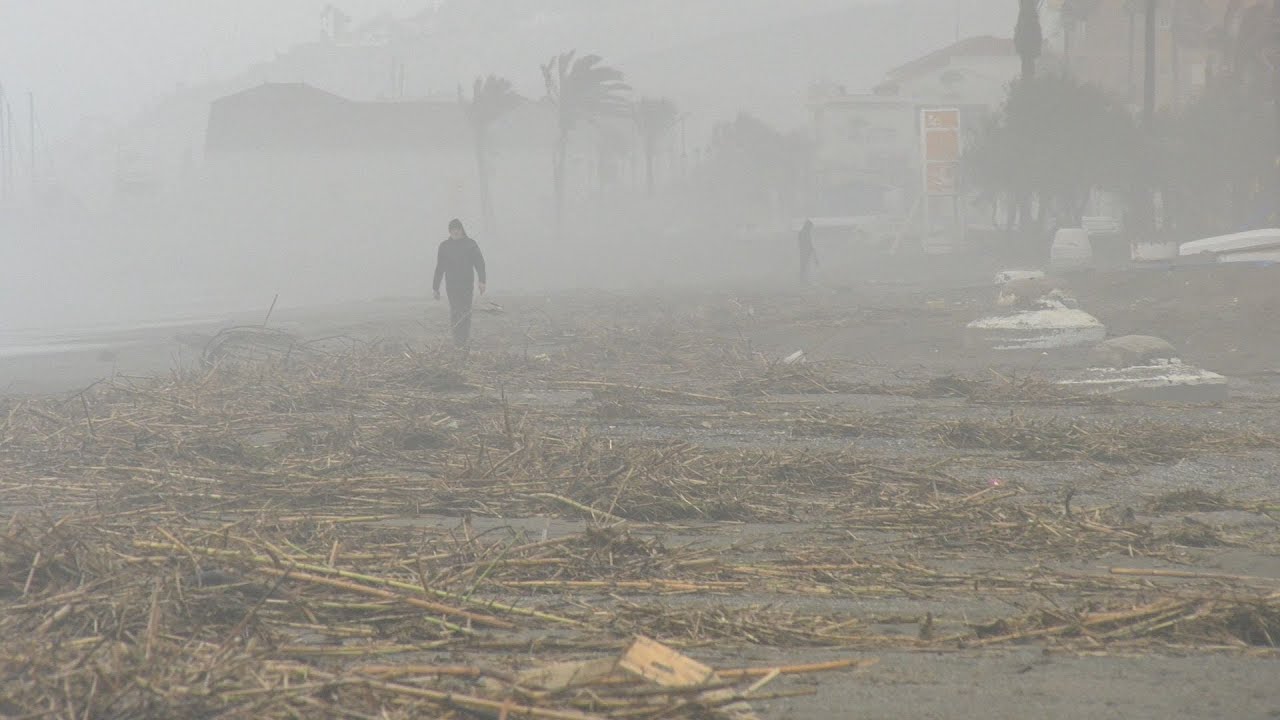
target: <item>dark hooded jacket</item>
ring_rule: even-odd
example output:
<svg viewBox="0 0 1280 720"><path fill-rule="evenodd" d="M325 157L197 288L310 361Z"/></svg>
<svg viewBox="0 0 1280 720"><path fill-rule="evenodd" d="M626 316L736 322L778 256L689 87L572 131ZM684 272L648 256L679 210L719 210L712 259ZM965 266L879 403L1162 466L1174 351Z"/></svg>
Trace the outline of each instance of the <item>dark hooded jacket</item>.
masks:
<svg viewBox="0 0 1280 720"><path fill-rule="evenodd" d="M476 277L481 284L487 283L485 261L483 255L476 241L465 235L462 239L447 238L439 247L437 264L433 281L433 292L439 292L443 279L450 295L472 292Z"/></svg>

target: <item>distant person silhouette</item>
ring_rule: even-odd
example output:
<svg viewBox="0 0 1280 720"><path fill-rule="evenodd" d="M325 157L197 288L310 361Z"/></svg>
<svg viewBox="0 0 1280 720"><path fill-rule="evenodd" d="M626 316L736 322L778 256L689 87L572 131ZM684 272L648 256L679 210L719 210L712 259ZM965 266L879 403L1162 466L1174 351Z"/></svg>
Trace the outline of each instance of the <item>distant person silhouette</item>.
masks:
<svg viewBox="0 0 1280 720"><path fill-rule="evenodd" d="M811 269L819 264L813 241L814 224L807 218L798 234L797 245L800 261L799 281L803 284L809 283Z"/></svg>
<svg viewBox="0 0 1280 720"><path fill-rule="evenodd" d="M485 294L487 277L484 257L476 241L468 236L460 220L454 219L449 224L449 238L440 244L433 282L433 295L436 300L441 300L441 282L444 281L449 301L452 335L456 346L464 349L469 346L470 338L472 307L476 279L480 295Z"/></svg>

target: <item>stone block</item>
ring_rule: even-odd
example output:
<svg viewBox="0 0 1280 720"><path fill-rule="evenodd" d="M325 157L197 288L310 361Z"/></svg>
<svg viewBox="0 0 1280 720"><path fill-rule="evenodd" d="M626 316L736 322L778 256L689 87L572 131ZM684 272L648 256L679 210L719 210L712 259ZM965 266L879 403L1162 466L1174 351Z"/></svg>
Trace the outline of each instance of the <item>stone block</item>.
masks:
<svg viewBox="0 0 1280 720"><path fill-rule="evenodd" d="M1095 346L1089 358L1093 364L1101 367L1122 368L1151 365L1157 361L1169 361L1177 358L1177 351L1170 343L1159 337L1140 335L1129 335L1109 339Z"/></svg>

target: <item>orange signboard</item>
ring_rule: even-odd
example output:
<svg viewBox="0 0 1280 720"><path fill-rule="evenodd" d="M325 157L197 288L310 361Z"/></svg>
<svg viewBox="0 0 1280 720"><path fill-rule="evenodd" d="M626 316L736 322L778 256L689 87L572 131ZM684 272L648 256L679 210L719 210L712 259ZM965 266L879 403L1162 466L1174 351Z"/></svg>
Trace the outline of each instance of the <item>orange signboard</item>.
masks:
<svg viewBox="0 0 1280 720"><path fill-rule="evenodd" d="M925 191L929 195L939 196L956 195L958 191L957 175L960 156L960 118L958 109L924 109L921 118L922 147Z"/></svg>
<svg viewBox="0 0 1280 720"><path fill-rule="evenodd" d="M959 111L955 109L931 109L923 111L924 115L924 126L926 130L940 130L945 129L958 130L959 126Z"/></svg>
<svg viewBox="0 0 1280 720"><path fill-rule="evenodd" d="M932 131L925 134L925 153L927 162L958 162L960 150L958 133L954 131Z"/></svg>

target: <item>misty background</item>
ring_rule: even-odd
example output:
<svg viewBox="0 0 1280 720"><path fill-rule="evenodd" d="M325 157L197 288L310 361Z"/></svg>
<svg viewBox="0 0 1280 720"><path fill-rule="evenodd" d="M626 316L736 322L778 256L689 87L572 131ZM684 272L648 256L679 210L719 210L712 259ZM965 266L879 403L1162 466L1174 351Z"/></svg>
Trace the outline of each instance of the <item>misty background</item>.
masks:
<svg viewBox="0 0 1280 720"><path fill-rule="evenodd" d="M782 137L802 139L813 130L807 95L819 83L867 93L892 68L970 35L1010 36L1016 13L1013 4L970 0L807 0L796 4L761 0L348 0L330 5L313 0L162 2L158 0L0 0L0 80L8 101L13 166L0 212L0 330L10 334L148 322L268 307L277 292L283 307L427 294L435 248L450 217L462 217L489 255L495 292L765 279L793 252L789 207L762 214L747 206L707 214L697 167L713 140L713 128L748 113ZM544 98L541 63L571 49L597 54L624 74L634 97L669 98L679 110L679 128L663 138L657 193L647 194L642 149L624 123L576 134L569 156L570 194L563 232L556 232L551 169L554 130L535 115L510 117L496 129L493 191L498 229L487 235L480 215L470 134L447 117L425 134L444 144L422 156L388 150L376 160L318 158L283 165L269 153L206 153L211 109L217 101L269 84L295 84L348 101L382 105L417 103L424 114L457 102L457 89L488 73L506 77L531 104ZM35 143L29 135L30 100L34 100ZM322 95L306 95L299 103L328 103Z"/></svg>

